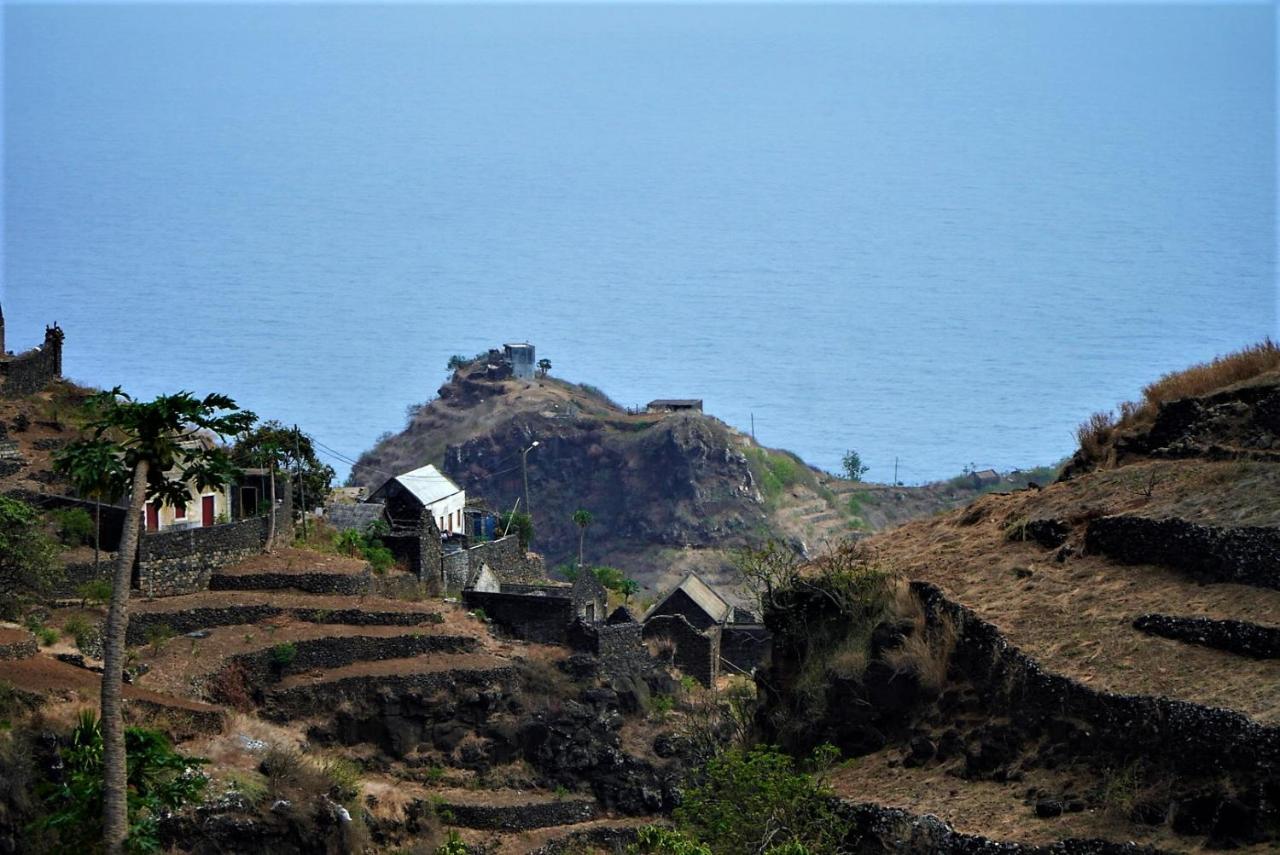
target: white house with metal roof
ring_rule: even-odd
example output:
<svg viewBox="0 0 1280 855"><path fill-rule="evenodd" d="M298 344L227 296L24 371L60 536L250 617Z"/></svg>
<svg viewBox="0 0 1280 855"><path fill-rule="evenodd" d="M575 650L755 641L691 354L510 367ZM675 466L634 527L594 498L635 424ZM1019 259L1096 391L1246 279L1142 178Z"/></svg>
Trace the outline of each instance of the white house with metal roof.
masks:
<svg viewBox="0 0 1280 855"><path fill-rule="evenodd" d="M386 502L388 516L395 522L407 522L417 517L423 508L429 510L442 534L465 534L464 508L466 503L465 491L430 463L422 467L399 475L389 480L370 495L368 502Z"/></svg>

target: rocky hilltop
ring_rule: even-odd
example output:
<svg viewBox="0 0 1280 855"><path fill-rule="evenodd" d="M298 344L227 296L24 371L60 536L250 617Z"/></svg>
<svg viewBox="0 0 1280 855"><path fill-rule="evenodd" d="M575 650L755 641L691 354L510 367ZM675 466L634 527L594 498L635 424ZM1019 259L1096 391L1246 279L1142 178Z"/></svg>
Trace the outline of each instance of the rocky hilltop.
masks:
<svg viewBox="0 0 1280 855"><path fill-rule="evenodd" d="M571 517L576 508L588 509L595 518L586 534L587 562L621 567L643 582L656 587L669 585L690 568L716 579L727 573L734 550L773 539L790 544L801 555L817 551L821 545L960 504L977 494L969 484L946 484L920 488L855 483L815 470L788 452L764 448L715 417L699 412L639 413L622 408L593 387L546 376L530 380L492 379L480 364L458 369L433 400L415 409L404 431L383 439L360 457L351 482L375 488L387 475L434 462L472 496L481 496L495 509L511 509L524 492L521 452L537 441L527 457L529 500L535 520L534 546L552 567L576 560L579 532Z"/></svg>

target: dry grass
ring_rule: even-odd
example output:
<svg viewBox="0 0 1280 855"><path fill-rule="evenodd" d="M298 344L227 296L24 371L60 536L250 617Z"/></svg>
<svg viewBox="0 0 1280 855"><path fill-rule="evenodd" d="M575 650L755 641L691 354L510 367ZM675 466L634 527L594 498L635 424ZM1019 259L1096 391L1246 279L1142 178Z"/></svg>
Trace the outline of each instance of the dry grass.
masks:
<svg viewBox="0 0 1280 855"><path fill-rule="evenodd" d="M1122 402L1116 412L1097 412L1076 429L1081 452L1088 460L1105 465L1112 463L1114 441L1120 432L1141 428L1153 423L1161 405L1175 400L1207 395L1270 373L1280 371L1280 345L1266 337L1262 342L1180 371L1169 373L1144 388L1141 403Z"/></svg>
<svg viewBox="0 0 1280 855"><path fill-rule="evenodd" d="M1167 374L1144 389L1144 407L1157 407L1162 403L1183 398L1204 395L1254 378L1269 372L1280 370L1280 346L1268 337L1259 343L1184 370Z"/></svg>
<svg viewBox="0 0 1280 855"><path fill-rule="evenodd" d="M1146 635L1132 628L1133 618L1148 612L1251 621L1265 625L1280 625L1280 592L1229 584L1201 585L1177 571L1156 566L1116 566L1102 556L1076 554L1064 562L1054 561L1054 553L1033 543L1006 540L1006 526L1021 519L1059 518L1074 527L1067 543L1079 550L1088 518L1105 513L1135 513L1152 517L1175 516L1218 525L1280 525L1280 466L1257 462L1150 461L1113 470L1095 471L1041 490L983 497L968 510L916 522L876 536L873 541L907 578L928 580L996 626L1012 642L1048 669L1101 689L1174 698L1237 710L1268 724L1280 722L1280 660L1249 660L1220 651ZM1153 484L1150 498L1129 487Z"/></svg>

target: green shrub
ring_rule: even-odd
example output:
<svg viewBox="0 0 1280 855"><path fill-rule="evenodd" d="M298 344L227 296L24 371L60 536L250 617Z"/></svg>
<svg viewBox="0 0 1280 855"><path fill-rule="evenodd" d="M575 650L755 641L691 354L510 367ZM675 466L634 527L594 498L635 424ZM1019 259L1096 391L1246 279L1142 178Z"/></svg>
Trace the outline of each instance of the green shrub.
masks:
<svg viewBox="0 0 1280 855"><path fill-rule="evenodd" d="M352 805L359 797L361 790L361 768L354 763L342 758L335 758L328 761L323 767L322 771L325 779L329 786L329 795L341 804Z"/></svg>
<svg viewBox="0 0 1280 855"><path fill-rule="evenodd" d="M289 642L285 642L272 646L270 654L271 660L274 665L280 668L286 667L293 663L297 654L297 650L295 645Z"/></svg>
<svg viewBox="0 0 1280 855"><path fill-rule="evenodd" d="M64 624L62 631L63 635L72 639L80 646L89 636L94 631L94 626L88 620L81 616L77 615L68 619Z"/></svg>
<svg viewBox="0 0 1280 855"><path fill-rule="evenodd" d="M32 826L31 832L48 836L37 849L44 851L97 851L102 835L101 821L103 794L102 739L99 722L93 712L82 713L67 746L60 751L63 769L58 780L41 782L36 789L50 811ZM209 779L197 768L207 761L175 752L165 736L159 732L130 726L125 733L129 795L128 802L128 852L153 852L159 850L158 821L160 816L198 800Z"/></svg>
<svg viewBox="0 0 1280 855"><path fill-rule="evenodd" d="M810 762L815 774L806 773L789 757L772 747L756 747L749 750L732 749L711 760L703 770L703 782L687 791L682 804L675 812L677 828L690 839L706 845L713 855L737 855L744 852L763 852L792 855L822 855L839 852L849 829L832 807L831 791L822 776L838 756L836 749L826 744L817 750Z"/></svg>
<svg viewBox="0 0 1280 855"><path fill-rule="evenodd" d="M366 547L363 552L364 557L370 564L373 572L378 575L384 575L395 563L395 557L389 548L380 545Z"/></svg>
<svg viewBox="0 0 1280 855"><path fill-rule="evenodd" d="M636 842L627 847L627 855L713 855L712 850L704 844L698 843L677 830L660 826L646 826L637 830Z"/></svg>
<svg viewBox="0 0 1280 855"><path fill-rule="evenodd" d="M450 831L445 842L435 849L433 855L469 855L470 850L465 843L460 837L456 831Z"/></svg>
<svg viewBox="0 0 1280 855"><path fill-rule="evenodd" d="M147 643L152 647L153 651L158 651L169 640L174 637L175 633L172 627L165 623L159 623L148 626L146 633Z"/></svg>
<svg viewBox="0 0 1280 855"><path fill-rule="evenodd" d="M77 594L86 605L102 605L109 601L113 587L111 582L106 579L94 579L81 584L77 589Z"/></svg>
<svg viewBox="0 0 1280 855"><path fill-rule="evenodd" d="M60 637L60 633L56 629L49 627L42 627L37 634L41 645L46 647L57 643Z"/></svg>
<svg viewBox="0 0 1280 855"><path fill-rule="evenodd" d="M81 508L67 508L50 511L48 515L56 526L59 541L66 546L92 545L95 529L93 517L85 510Z"/></svg>

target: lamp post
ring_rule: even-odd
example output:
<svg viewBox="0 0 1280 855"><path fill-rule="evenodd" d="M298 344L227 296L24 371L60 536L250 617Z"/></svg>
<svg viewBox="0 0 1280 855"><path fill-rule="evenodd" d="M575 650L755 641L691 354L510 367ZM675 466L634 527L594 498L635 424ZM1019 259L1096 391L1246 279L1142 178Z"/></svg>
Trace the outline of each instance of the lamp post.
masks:
<svg viewBox="0 0 1280 855"><path fill-rule="evenodd" d="M531 516L531 507L529 501L529 493L527 471L527 456L530 451L539 446L539 441L534 440L530 446L523 450L522 455L522 472L524 487L524 501L526 508L526 513Z"/></svg>

